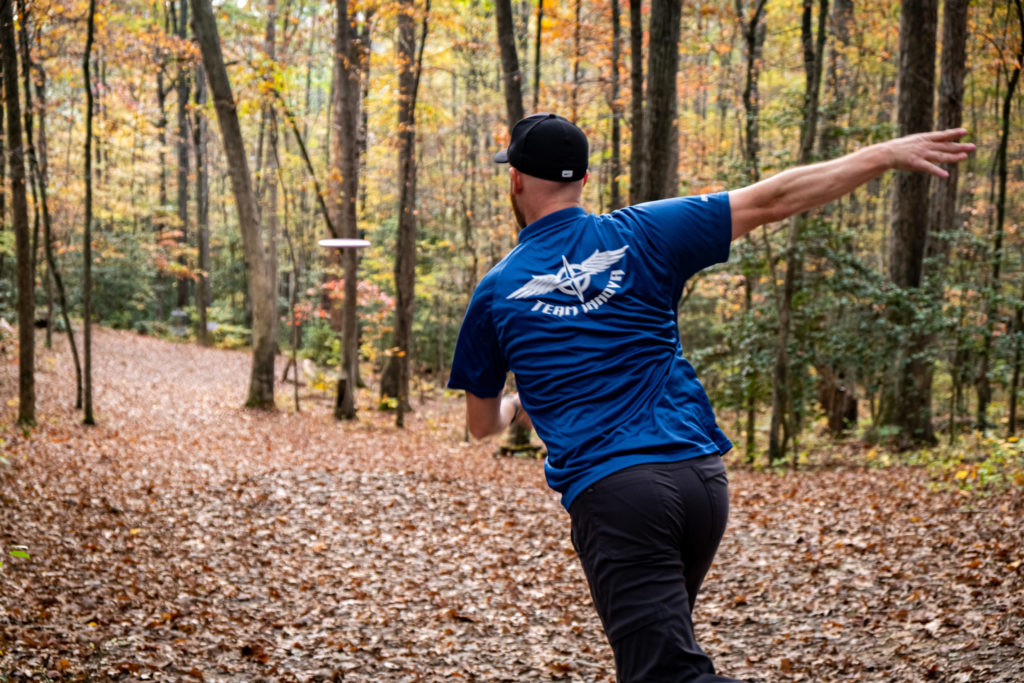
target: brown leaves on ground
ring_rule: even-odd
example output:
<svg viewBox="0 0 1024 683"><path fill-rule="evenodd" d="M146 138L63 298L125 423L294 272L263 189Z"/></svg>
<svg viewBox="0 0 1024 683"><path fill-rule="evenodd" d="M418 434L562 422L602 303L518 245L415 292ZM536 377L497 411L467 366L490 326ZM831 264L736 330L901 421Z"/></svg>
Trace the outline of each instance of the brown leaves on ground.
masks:
<svg viewBox="0 0 1024 683"><path fill-rule="evenodd" d="M288 388L282 387L278 413L242 410L249 356L100 330L95 341L96 428L83 427L70 407L73 382L68 353L39 350L39 427L24 437L7 409L4 454L12 465L0 468L0 539L6 551L0 575L0 680L434 681L614 680L613 665L568 538L568 518L544 483L541 462L492 458L495 443L464 443L459 401L439 399L417 404L405 431L391 427L392 416L363 409L358 423L336 423L325 400L306 400L300 415L289 410ZM1024 503L1010 495L980 498L931 491L922 472L914 469L824 471L776 476L732 470L733 517L695 613L699 638L722 672L751 681L1016 681L1024 676L1024 577L1021 569ZM8 358L0 377L4 397L16 396L15 367ZM28 545L30 559L6 556L12 544Z"/></svg>

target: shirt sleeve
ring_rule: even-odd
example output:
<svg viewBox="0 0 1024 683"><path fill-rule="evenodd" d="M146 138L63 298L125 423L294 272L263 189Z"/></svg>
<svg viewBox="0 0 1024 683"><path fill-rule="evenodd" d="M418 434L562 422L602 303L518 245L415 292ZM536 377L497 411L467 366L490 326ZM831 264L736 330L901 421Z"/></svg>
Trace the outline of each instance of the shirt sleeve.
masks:
<svg viewBox="0 0 1024 683"><path fill-rule="evenodd" d="M727 191L718 193L660 200L630 207L627 211L633 211L638 231L646 240L651 248L650 253L660 257L667 272L673 273L680 283L705 268L728 260L732 234L731 213Z"/></svg>
<svg viewBox="0 0 1024 683"><path fill-rule="evenodd" d="M508 365L501 351L490 309L490 296L486 278L475 291L459 332L448 387L452 389L462 389L482 398L498 397L504 387L508 370Z"/></svg>

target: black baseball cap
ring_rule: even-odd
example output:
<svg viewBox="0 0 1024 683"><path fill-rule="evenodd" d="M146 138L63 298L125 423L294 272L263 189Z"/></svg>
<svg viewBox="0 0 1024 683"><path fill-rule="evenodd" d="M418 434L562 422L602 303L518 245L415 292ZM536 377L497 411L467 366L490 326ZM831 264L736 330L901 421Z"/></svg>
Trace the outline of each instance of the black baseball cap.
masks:
<svg viewBox="0 0 1024 683"><path fill-rule="evenodd" d="M510 142L507 149L498 151L493 160L499 163L510 163L512 167L528 175L548 180L566 182L578 181L584 177L588 169L589 147L586 136L581 129L565 118L552 113L538 113L522 119L513 126Z"/></svg>

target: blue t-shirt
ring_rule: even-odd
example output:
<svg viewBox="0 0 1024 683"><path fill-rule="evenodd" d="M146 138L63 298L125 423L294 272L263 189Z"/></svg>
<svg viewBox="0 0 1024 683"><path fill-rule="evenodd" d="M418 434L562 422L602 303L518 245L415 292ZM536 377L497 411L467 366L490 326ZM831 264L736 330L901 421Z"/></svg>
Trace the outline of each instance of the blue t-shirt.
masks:
<svg viewBox="0 0 1024 683"><path fill-rule="evenodd" d="M674 461L730 450L732 444L717 425L710 403L690 363L683 357L676 313L684 282L699 270L728 259L731 236L731 217L727 192L649 202L598 216L577 208L560 210L530 224L521 231L518 245L482 279L472 298L458 338L449 385L487 399L501 394L509 370L515 373L520 399L548 452L544 468L549 486L562 494L562 503L567 510L576 496L588 486L614 472L642 463Z"/></svg>

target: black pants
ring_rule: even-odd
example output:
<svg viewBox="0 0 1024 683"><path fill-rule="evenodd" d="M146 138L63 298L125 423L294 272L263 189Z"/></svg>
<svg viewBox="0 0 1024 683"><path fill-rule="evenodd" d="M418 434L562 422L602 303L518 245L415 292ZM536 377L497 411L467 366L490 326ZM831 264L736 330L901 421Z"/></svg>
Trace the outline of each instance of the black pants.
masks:
<svg viewBox="0 0 1024 683"><path fill-rule="evenodd" d="M715 675L713 664L695 641L691 614L701 583L711 564L728 520L728 486L724 466L718 454L673 463L638 465L610 475L581 493L571 506L572 540L589 583L591 594L614 653L618 679L622 683L640 682L727 681L735 680Z"/></svg>

